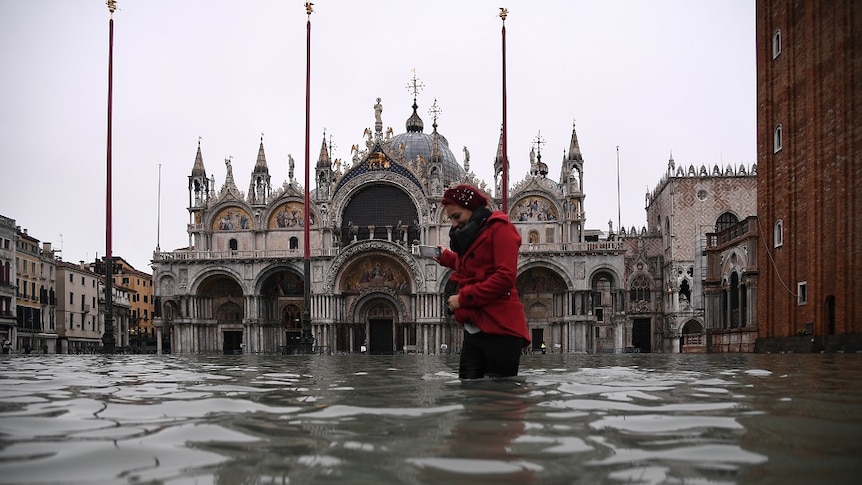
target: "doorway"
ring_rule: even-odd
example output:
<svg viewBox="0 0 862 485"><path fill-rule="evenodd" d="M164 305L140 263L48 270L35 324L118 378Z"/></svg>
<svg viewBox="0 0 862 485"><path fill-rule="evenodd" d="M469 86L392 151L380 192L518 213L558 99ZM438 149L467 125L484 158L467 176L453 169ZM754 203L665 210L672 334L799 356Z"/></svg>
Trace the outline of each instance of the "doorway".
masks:
<svg viewBox="0 0 862 485"><path fill-rule="evenodd" d="M544 342L543 329L539 328L535 328L531 330L532 350L535 351L541 351L541 347Z"/></svg>
<svg viewBox="0 0 862 485"><path fill-rule="evenodd" d="M369 320L370 333L369 354L394 354L393 339L393 319L389 318L373 318Z"/></svg>
<svg viewBox="0 0 862 485"><path fill-rule="evenodd" d="M632 346L636 349L637 352L646 353L651 352L651 326L650 319L646 318L633 318L632 335Z"/></svg>
<svg viewBox="0 0 862 485"><path fill-rule="evenodd" d="M223 353L226 355L242 354L242 343L243 331L223 331Z"/></svg>

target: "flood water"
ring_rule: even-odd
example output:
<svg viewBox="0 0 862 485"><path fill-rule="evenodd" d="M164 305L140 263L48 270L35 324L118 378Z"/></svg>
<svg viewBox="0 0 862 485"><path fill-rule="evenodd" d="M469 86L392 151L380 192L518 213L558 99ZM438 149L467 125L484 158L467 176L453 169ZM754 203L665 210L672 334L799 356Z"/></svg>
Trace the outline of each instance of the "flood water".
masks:
<svg viewBox="0 0 862 485"><path fill-rule="evenodd" d="M326 484L330 483L391 484L617 483L640 484L689 483L862 483L862 355L682 355L678 354L566 355L524 355L519 378L462 382L457 379L457 356L396 355L392 356L144 356L0 355L0 483Z"/></svg>

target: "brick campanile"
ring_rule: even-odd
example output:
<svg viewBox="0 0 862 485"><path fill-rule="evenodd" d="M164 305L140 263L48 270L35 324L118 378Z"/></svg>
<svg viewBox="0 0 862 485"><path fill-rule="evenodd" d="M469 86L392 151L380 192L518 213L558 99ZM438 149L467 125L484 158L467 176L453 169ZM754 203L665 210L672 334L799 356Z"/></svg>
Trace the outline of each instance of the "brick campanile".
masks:
<svg viewBox="0 0 862 485"><path fill-rule="evenodd" d="M862 2L851 0L756 0L757 46L758 214L762 231L758 254L760 278L757 310L760 338L793 337L801 332L831 340L844 336L855 340L862 332L862 158L862 127L860 123L862 104Z"/></svg>

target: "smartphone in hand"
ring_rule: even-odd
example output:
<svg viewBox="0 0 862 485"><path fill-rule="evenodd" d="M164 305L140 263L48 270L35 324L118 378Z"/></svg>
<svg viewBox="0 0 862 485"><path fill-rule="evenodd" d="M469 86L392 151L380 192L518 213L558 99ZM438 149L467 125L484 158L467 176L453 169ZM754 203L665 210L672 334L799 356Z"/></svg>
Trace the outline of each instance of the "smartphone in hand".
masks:
<svg viewBox="0 0 862 485"><path fill-rule="evenodd" d="M440 258L441 254L440 248L436 246L419 245L419 255L423 257L430 258Z"/></svg>

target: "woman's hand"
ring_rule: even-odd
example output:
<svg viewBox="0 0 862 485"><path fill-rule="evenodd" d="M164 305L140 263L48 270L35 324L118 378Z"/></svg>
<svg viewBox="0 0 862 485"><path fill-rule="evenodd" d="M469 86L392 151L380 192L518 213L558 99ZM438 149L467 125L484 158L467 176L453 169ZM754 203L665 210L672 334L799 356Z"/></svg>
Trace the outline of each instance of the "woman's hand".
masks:
<svg viewBox="0 0 862 485"><path fill-rule="evenodd" d="M448 297L448 304L450 311L454 311L460 308L459 299L458 294L455 294Z"/></svg>

